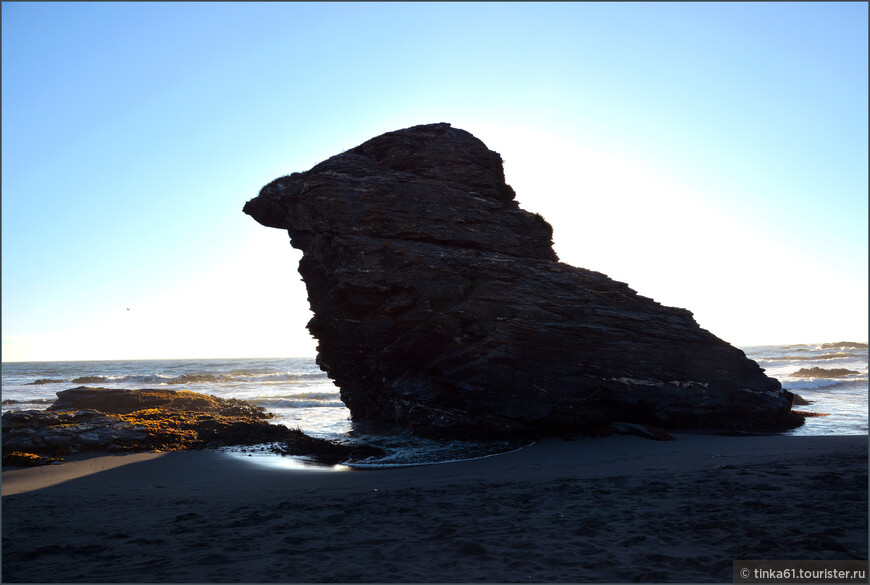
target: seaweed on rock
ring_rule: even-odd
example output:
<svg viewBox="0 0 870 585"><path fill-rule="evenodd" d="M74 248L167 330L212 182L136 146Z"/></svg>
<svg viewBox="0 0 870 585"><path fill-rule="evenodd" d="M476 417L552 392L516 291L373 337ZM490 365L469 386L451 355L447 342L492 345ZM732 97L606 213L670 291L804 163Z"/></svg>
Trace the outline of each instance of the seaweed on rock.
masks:
<svg viewBox="0 0 870 585"><path fill-rule="evenodd" d="M272 443L277 451L283 454L310 456L332 462L342 461L366 448L338 445L325 440L307 436L299 430L266 422L272 415L262 408L242 400L220 398L189 391L155 390L124 390L80 387L59 392L57 401L44 411L10 411L3 414L3 445L4 465L43 464L45 457L57 458L64 455L83 452L103 452L170 451ZM368 454L378 454L377 450L369 447Z"/></svg>

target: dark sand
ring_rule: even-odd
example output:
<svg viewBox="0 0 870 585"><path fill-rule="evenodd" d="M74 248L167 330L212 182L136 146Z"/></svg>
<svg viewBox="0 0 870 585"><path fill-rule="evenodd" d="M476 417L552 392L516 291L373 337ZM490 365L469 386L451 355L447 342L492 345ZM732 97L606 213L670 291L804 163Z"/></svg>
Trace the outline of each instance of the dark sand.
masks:
<svg viewBox="0 0 870 585"><path fill-rule="evenodd" d="M3 582L632 582L731 582L734 559L866 559L868 554L867 437L734 437L682 434L673 442L656 442L633 437L542 442L518 452L470 462L370 471L300 471L271 469L211 451L97 457L42 468L3 471Z"/></svg>

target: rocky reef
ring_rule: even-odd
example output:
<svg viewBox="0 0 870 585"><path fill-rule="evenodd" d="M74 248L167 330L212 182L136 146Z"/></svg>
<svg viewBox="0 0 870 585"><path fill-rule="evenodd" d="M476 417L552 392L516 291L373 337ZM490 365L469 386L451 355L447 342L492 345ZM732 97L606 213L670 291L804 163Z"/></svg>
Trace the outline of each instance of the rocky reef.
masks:
<svg viewBox="0 0 870 585"><path fill-rule="evenodd" d="M855 375L860 375L860 372L843 368L829 368L812 367L808 368L802 368L796 371L791 374L792 377L809 378L842 378Z"/></svg>
<svg viewBox="0 0 870 585"><path fill-rule="evenodd" d="M163 451L211 448L234 445L274 444L274 450L283 454L311 456L324 462L337 463L356 455L362 457L380 454L377 450L363 446L350 447L307 436L300 431L266 422L273 416L262 408L242 400L220 398L188 391L154 390L131 390L80 387L58 392L58 398L47 410L11 411L4 413L2 419L3 465L36 465L60 461L64 455L88 452L120 453L142 451Z"/></svg>
<svg viewBox="0 0 870 585"><path fill-rule="evenodd" d="M470 438L488 438L573 432L618 422L671 428L723 428L741 430L776 430L800 425L804 418L791 411L792 395L740 351L698 326L688 310L663 306L605 275L559 262L552 243L552 227L541 217L518 208L513 189L505 182L501 157L468 132L441 123L414 127L381 135L302 172L272 180L243 209L262 225L288 230L292 245L304 253L299 265L314 316L307 327L318 340L318 364L336 383L354 418L404 426L422 435ZM578 230L584 221L604 221L600 218L578 218Z"/></svg>

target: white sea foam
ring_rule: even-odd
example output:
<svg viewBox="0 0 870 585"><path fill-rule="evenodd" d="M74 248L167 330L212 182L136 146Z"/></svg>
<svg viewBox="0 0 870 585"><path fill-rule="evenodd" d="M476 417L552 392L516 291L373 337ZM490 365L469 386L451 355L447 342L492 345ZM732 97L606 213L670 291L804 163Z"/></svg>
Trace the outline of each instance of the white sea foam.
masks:
<svg viewBox="0 0 870 585"><path fill-rule="evenodd" d="M851 384L849 383L853 381L824 378L816 379L789 379L781 380L783 387L789 390L809 390L830 389L836 387L844 387Z"/></svg>
<svg viewBox="0 0 870 585"><path fill-rule="evenodd" d="M369 459L358 461L351 461L344 463L347 467L362 469L393 468L452 463L484 459L519 451L534 444L533 442L480 455L458 456L454 458L446 459L440 458L438 453L426 453L424 449L407 449L403 452L399 451L381 459Z"/></svg>
<svg viewBox="0 0 870 585"><path fill-rule="evenodd" d="M255 403L268 409L275 408L344 408L345 406L343 402L336 400L310 400L295 398L288 398L286 399L252 400Z"/></svg>

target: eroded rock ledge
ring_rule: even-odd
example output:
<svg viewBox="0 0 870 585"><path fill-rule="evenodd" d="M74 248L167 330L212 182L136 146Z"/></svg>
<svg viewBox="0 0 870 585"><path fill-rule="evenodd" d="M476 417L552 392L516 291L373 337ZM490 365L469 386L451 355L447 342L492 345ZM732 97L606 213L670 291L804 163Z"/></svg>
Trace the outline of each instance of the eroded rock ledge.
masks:
<svg viewBox="0 0 870 585"><path fill-rule="evenodd" d="M318 363L336 383L354 418L398 424L425 435L484 438L580 431L617 421L673 428L723 428L745 430L775 430L801 425L803 417L791 411L792 395L740 351L698 326L688 310L663 306L605 275L560 263L552 247L552 228L543 218L520 209L504 177L501 157L469 133L441 122L388 133L320 163L308 171L275 179L243 208L262 225L289 230L292 245L304 252L299 267L314 315L307 328L319 340ZM577 218L579 230L585 221L603 221L607 218Z"/></svg>
<svg viewBox="0 0 870 585"><path fill-rule="evenodd" d="M373 448L346 446L307 436L300 431L266 422L272 415L262 408L242 400L220 398L188 391L154 390L132 390L80 387L57 392L58 398L46 411L9 411L2 416L3 465L36 465L56 461L65 455L86 452L118 453L155 450L161 451L210 448L225 446L275 443L274 449L282 454L311 456L334 464L355 455L362 456L377 454Z"/></svg>

